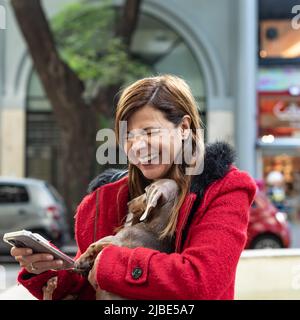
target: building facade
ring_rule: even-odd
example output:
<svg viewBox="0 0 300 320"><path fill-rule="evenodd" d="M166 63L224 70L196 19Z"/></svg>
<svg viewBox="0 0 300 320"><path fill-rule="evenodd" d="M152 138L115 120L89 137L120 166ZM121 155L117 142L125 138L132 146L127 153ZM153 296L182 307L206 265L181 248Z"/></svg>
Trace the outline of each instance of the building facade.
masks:
<svg viewBox="0 0 300 320"><path fill-rule="evenodd" d="M275 177L274 173L282 175L282 182L273 182L286 192L281 196L286 198L284 210L288 212L292 221L300 221L300 99L300 8L299 1L289 0L282 2L278 0L261 0L259 10L259 57L258 80L257 88L258 94L257 112L258 116L257 154L257 175L265 179L268 184L272 185L271 176Z"/></svg>
<svg viewBox="0 0 300 320"><path fill-rule="evenodd" d="M236 146L238 158L237 165L242 169L249 171L254 177L257 173L255 146L256 142L256 116L257 38L257 2L253 0L165 0L144 0L142 6L142 15L133 44L133 50L150 58L157 57L153 66L154 72L178 74L188 81L199 104L201 114L205 121L207 143L222 139ZM34 69L23 39L8 1L0 0L0 6L6 9L6 28L0 31L0 175L31 176L47 179L55 185L59 184L59 165L56 164L60 146L57 145L58 135L55 122L52 116L51 109ZM46 14L51 17L72 0L43 0Z"/></svg>

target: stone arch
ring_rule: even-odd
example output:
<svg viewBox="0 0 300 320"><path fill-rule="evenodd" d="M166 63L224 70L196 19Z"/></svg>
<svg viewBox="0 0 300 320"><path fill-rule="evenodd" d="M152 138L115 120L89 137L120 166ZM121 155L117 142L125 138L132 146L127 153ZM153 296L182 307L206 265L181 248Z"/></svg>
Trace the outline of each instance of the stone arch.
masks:
<svg viewBox="0 0 300 320"><path fill-rule="evenodd" d="M192 51L203 73L205 87L208 101L209 100L216 97L221 97L226 95L225 91L225 82L222 73L222 68L209 40L205 35L205 32L200 32L196 34L191 24L187 20L183 20L180 15L177 15L175 10L173 10L169 7L166 7L161 1L160 3L148 1L144 3L142 8L144 13L150 14L167 24L183 38ZM200 29L198 25L196 29Z"/></svg>
<svg viewBox="0 0 300 320"><path fill-rule="evenodd" d="M205 36L205 32L200 32L196 33L189 21L183 19L171 8L165 6L162 2L146 1L143 5L142 9L145 14L149 14L157 18L168 25L182 37L193 53L203 73L204 83L208 101L216 97L222 97L226 96L225 83L222 72L222 68L215 52L208 38ZM25 51L21 57L15 77L15 93L17 93L26 96L28 81L32 71L32 62L27 51ZM200 29L198 25L196 29Z"/></svg>

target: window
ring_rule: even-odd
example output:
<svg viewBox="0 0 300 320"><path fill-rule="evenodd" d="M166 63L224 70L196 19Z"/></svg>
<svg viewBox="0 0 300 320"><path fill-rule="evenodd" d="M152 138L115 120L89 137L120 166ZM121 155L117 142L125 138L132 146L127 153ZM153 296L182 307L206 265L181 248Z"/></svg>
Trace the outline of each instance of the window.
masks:
<svg viewBox="0 0 300 320"><path fill-rule="evenodd" d="M260 94L259 99L259 137L260 137L266 140L271 139L275 137L291 137L298 138L300 135L300 96L292 96L288 93L270 93Z"/></svg>
<svg viewBox="0 0 300 320"><path fill-rule="evenodd" d="M275 171L282 173L284 179L283 186L285 193L284 192L285 199L284 197L285 208L283 209L288 215L288 219L298 224L300 220L300 199L299 195L300 191L300 158L298 149L292 150L293 149L270 150L263 150L262 156L263 174L265 180L270 172Z"/></svg>
<svg viewBox="0 0 300 320"><path fill-rule="evenodd" d="M0 184L0 204L17 203L24 203L29 202L29 197L26 189L24 186L20 186L11 184Z"/></svg>
<svg viewBox="0 0 300 320"><path fill-rule="evenodd" d="M300 24L299 15L299 0L258 0L259 26L259 51L260 65L291 65L300 64L300 35L299 22Z"/></svg>
<svg viewBox="0 0 300 320"><path fill-rule="evenodd" d="M60 203L63 203L63 199L62 198L56 189L51 185L47 183L45 183L45 186L49 191L55 200Z"/></svg>
<svg viewBox="0 0 300 320"><path fill-rule="evenodd" d="M258 77L258 89L259 93L258 108L258 129L259 137L270 142L274 137L289 138L300 138L300 88L299 84L300 78L300 70L299 66L285 66L277 67L273 66L272 68L268 67L260 67Z"/></svg>
<svg viewBox="0 0 300 320"><path fill-rule="evenodd" d="M300 58L300 29L293 29L292 24L290 19L285 20L267 20L261 21L260 26L260 58L264 59L267 58L272 58L291 59Z"/></svg>
<svg viewBox="0 0 300 320"><path fill-rule="evenodd" d="M193 53L183 38L167 25L150 15L142 14L139 23L137 30L134 35L131 50L133 54L149 65L153 69L154 73L171 73L179 76L185 79L190 86L199 106L200 114L205 118L205 87L203 79L203 75L199 65Z"/></svg>

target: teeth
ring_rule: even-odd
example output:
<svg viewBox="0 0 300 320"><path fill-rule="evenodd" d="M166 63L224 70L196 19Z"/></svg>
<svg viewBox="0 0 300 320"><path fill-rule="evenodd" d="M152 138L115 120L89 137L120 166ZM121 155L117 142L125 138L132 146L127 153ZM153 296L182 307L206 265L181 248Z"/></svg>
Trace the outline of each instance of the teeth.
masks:
<svg viewBox="0 0 300 320"><path fill-rule="evenodd" d="M150 161L154 159L158 156L158 154L154 154L150 156L140 157L139 160L143 163Z"/></svg>

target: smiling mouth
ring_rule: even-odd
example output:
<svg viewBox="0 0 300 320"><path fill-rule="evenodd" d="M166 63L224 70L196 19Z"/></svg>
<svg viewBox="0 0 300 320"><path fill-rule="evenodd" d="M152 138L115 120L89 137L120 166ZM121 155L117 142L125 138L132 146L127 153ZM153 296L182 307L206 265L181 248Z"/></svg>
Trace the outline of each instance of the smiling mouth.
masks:
<svg viewBox="0 0 300 320"><path fill-rule="evenodd" d="M144 165L145 164L151 164L151 160L152 161L158 157L160 155L158 154L154 154L152 155L148 156L150 155L148 155L144 157L139 157L140 164Z"/></svg>

